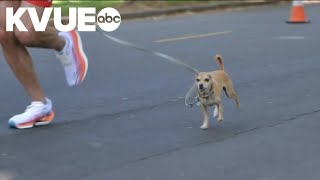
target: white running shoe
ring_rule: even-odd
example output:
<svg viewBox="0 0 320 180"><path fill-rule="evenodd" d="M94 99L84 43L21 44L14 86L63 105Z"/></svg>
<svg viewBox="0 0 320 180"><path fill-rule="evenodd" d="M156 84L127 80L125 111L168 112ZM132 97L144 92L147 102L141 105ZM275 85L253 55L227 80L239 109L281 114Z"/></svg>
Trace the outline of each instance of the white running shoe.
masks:
<svg viewBox="0 0 320 180"><path fill-rule="evenodd" d="M20 129L31 128L35 126L47 125L48 124L54 119L54 113L52 109L52 103L47 97L45 105L43 102L37 101L32 102L26 109L22 114L16 115L10 118L8 123L10 128L16 128Z"/></svg>
<svg viewBox="0 0 320 180"><path fill-rule="evenodd" d="M77 31L73 30L69 32L61 32L58 34L66 40L66 44L63 50L62 51L57 53L57 57L63 65L65 73L67 83L69 86L73 86L78 85L84 81L87 72L88 66L88 60L84 52L81 39Z"/></svg>

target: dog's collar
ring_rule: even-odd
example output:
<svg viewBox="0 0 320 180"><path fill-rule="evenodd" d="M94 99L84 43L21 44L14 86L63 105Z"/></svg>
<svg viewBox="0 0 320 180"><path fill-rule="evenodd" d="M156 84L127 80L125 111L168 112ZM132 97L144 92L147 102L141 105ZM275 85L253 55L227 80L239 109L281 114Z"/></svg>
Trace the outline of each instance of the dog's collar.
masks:
<svg viewBox="0 0 320 180"><path fill-rule="evenodd" d="M208 94L205 94L200 92L198 93L200 98L206 98L206 99L211 96L214 92L212 86Z"/></svg>

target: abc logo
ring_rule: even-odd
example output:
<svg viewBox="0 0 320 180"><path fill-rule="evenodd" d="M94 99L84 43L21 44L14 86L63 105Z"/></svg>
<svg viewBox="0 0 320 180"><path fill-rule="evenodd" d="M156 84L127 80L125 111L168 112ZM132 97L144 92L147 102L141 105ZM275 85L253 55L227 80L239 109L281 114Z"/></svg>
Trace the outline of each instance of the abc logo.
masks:
<svg viewBox="0 0 320 180"><path fill-rule="evenodd" d="M107 8L105 8L100 11L97 17L97 23L102 30L109 32L116 30L119 26L121 22L121 18L120 14L116 9L109 7Z"/></svg>

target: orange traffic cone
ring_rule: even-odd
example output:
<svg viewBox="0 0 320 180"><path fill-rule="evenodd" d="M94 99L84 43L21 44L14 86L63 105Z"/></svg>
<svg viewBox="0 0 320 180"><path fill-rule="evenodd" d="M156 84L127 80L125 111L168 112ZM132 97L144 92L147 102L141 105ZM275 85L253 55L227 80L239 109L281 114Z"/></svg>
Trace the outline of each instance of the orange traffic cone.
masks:
<svg viewBox="0 0 320 180"><path fill-rule="evenodd" d="M290 19L286 22L289 23L308 23L311 21L307 20L304 9L303 2L304 1L294 0L292 6L294 7L292 7Z"/></svg>

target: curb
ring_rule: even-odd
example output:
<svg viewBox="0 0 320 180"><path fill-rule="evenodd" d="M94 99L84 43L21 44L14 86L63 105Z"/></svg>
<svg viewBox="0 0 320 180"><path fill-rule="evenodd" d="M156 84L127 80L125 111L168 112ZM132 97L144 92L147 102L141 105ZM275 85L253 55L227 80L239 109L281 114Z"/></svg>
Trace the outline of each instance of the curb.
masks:
<svg viewBox="0 0 320 180"><path fill-rule="evenodd" d="M121 13L121 16L123 20L133 19L151 17L155 16L170 15L179 13L194 12L199 12L211 10L218 10L230 8L245 7L255 6L279 4L282 1L274 0L265 0L261 1L255 2L250 1L244 2L237 2L227 3L229 2L223 3L207 5L191 6L173 8L169 8L158 10L153 10L141 12L127 13Z"/></svg>

